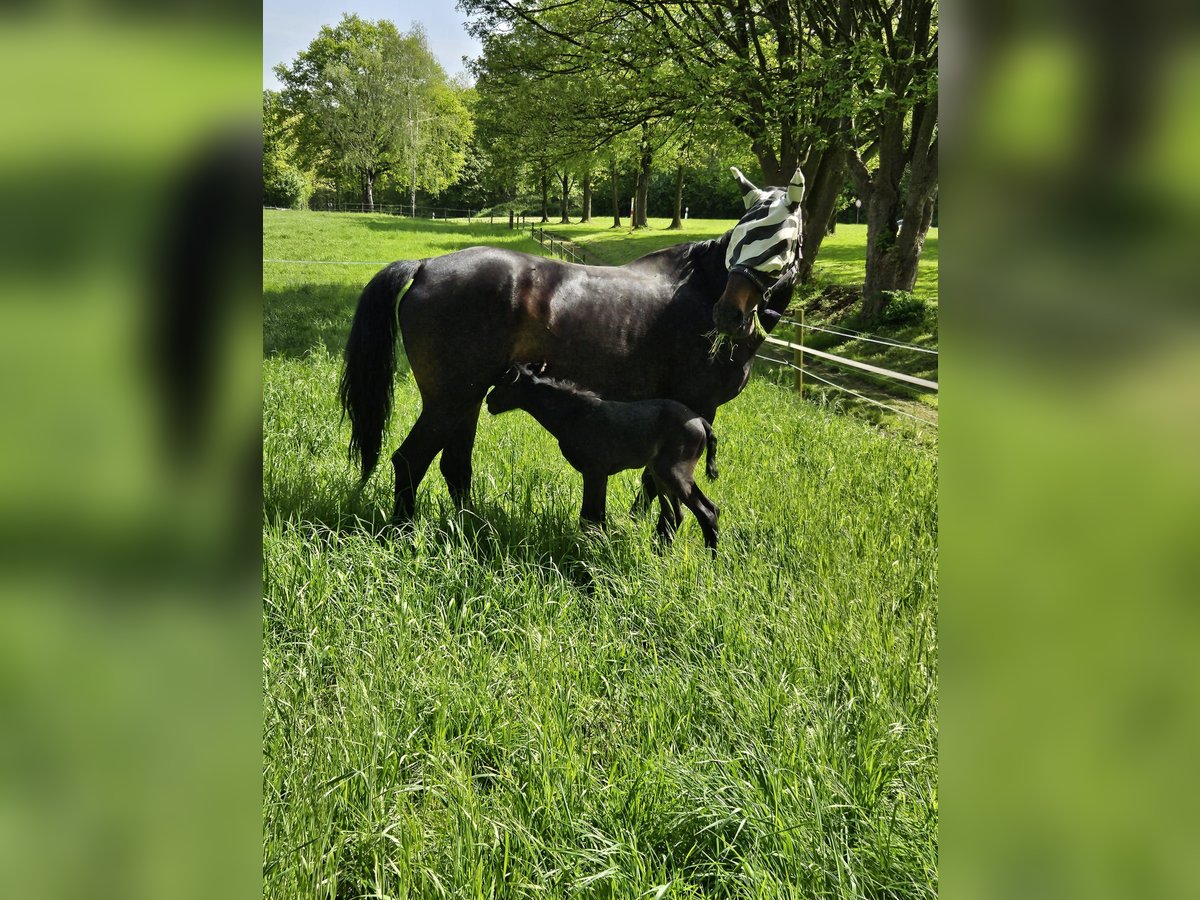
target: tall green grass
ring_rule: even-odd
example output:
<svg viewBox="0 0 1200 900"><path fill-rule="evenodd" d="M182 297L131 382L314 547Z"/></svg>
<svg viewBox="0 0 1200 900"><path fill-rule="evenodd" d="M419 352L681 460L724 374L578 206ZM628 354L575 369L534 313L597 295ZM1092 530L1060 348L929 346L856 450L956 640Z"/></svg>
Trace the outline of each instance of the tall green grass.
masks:
<svg viewBox="0 0 1200 900"><path fill-rule="evenodd" d="M811 404L760 378L718 415L723 477L704 489L722 507L720 552L710 560L694 521L688 520L670 549L655 545L652 521L629 519L636 473L611 480L607 535L584 534L577 525L582 480L562 459L552 438L521 413L480 421L472 512L454 511L435 466L422 489L412 529L396 535L384 526L392 503L390 466L356 495L336 395L340 346L357 291L373 270L332 271L268 266L264 435L264 893L271 897L922 897L937 893L936 458L927 451ZM427 255L459 238L439 227L393 232L383 248L366 217L283 213L293 246L284 249L271 214L265 222L267 258L328 258L327 245L360 259ZM398 443L420 408L415 384L407 374L399 379L389 446Z"/></svg>

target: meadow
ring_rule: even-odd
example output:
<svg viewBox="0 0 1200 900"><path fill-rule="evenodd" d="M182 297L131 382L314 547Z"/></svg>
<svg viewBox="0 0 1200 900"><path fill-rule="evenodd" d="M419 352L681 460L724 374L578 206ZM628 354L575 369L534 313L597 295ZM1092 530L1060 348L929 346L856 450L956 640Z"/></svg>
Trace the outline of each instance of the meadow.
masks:
<svg viewBox="0 0 1200 900"><path fill-rule="evenodd" d="M937 459L930 449L819 405L759 377L718 415L722 475L703 489L722 508L720 553L712 560L690 518L670 549L656 547L651 519L629 519L637 474L611 479L608 533L584 534L577 525L582 479L562 461L554 441L523 413L480 419L471 512L454 511L435 467L422 487L412 530L390 531L391 473L386 463L359 496L336 397L340 352L359 291L379 262L433 255L480 242L537 252L527 234L498 225L415 222L391 217L264 211L264 259L373 261L371 266L264 262L264 895L270 897L508 897L669 898L934 897L937 892ZM417 390L403 363L386 447L398 444L419 411Z"/></svg>

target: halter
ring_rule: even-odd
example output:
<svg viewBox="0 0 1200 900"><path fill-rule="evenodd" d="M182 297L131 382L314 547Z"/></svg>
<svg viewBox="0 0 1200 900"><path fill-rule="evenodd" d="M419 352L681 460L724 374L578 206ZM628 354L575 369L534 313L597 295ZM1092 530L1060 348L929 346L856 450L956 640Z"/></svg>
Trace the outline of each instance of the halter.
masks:
<svg viewBox="0 0 1200 900"><path fill-rule="evenodd" d="M736 265L729 269L730 274L736 273L753 282L765 299L769 291L773 290L775 284L779 279L769 280L765 274L746 266Z"/></svg>
<svg viewBox="0 0 1200 900"><path fill-rule="evenodd" d="M776 287L786 279L794 275L798 267L800 256L798 241L796 251L791 262L781 270L774 279L770 279L766 274L754 269L740 265L736 265L729 269L730 274L736 273L750 280L757 288L762 296L759 306L767 307Z"/></svg>

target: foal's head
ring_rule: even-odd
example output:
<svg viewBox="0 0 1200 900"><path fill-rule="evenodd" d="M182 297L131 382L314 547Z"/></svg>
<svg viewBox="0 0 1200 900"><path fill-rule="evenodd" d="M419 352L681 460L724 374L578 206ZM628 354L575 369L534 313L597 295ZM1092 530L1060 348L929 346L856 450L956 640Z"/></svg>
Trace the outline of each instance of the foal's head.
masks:
<svg viewBox="0 0 1200 900"><path fill-rule="evenodd" d="M538 371L526 364L517 364L510 367L487 396L486 402L489 413L495 415L522 407L530 398L531 389L542 380L536 376L545 368L544 363Z"/></svg>
<svg viewBox="0 0 1200 900"><path fill-rule="evenodd" d="M532 413L551 406L562 410L564 404L575 406L580 404L589 405L601 399L594 393L583 389L574 383L546 376L546 362L539 365L517 364L510 367L487 396L486 400L489 413L494 415L520 408Z"/></svg>
<svg viewBox="0 0 1200 900"><path fill-rule="evenodd" d="M777 188L757 189L737 168L731 169L743 192L743 201L747 211L731 232L726 255L726 264L729 274L727 286L713 308L713 323L720 332L738 337L747 337L753 329L753 312L798 259L801 231L800 207L804 192L804 176L798 167L786 189Z"/></svg>

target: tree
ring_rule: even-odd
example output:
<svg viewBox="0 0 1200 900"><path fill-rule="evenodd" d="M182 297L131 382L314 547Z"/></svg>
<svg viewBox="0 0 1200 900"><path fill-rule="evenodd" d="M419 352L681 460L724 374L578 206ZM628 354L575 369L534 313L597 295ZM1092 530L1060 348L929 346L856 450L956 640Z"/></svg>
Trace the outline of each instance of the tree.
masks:
<svg viewBox="0 0 1200 900"><path fill-rule="evenodd" d="M510 101L507 114L526 131L538 130L540 143L555 162L559 182L567 188L571 172L578 176L583 192L583 216L590 218L592 160L614 141L630 135L638 146L634 154L637 176L632 226L645 227L647 220L647 198L655 152L678 126L676 105L664 99L678 92L665 88L677 68L668 60L639 59L636 69L620 70L615 61L634 59L624 48L639 43L634 20L611 15L605 0L576 0L558 5L513 4L503 0L463 0L461 5L471 17L469 28L483 43L483 54L474 66L481 83L505 84L512 93L525 92L543 97L541 108L550 117L547 129L532 124L530 104ZM617 178L615 160L607 153L613 187ZM587 35L587 43L570 35Z"/></svg>
<svg viewBox="0 0 1200 900"><path fill-rule="evenodd" d="M478 33L491 33L499 44L511 34L534 31L554 48L524 62L531 77L586 74L606 92L603 119L613 131L671 121L673 129L684 128L714 113L749 140L767 184L785 185L798 164L804 165L808 186L805 197L804 266L815 257L844 178L846 164L841 119L826 113L839 89L804 64L810 47L807 5L776 0L753 7L737 0L492 0L460 0ZM638 156L639 177L634 225L645 224L645 194L649 184L654 142L644 131Z"/></svg>
<svg viewBox="0 0 1200 900"><path fill-rule="evenodd" d="M263 201L265 205L299 209L304 207L313 190L313 179L310 173L301 169L296 163L296 146L289 133L289 118L277 91L263 91Z"/></svg>
<svg viewBox="0 0 1200 900"><path fill-rule="evenodd" d="M470 117L430 50L419 28L403 36L386 20L371 22L347 13L336 27L324 26L310 45L289 66L279 65L274 69L283 86L283 101L294 117L293 134L302 153L313 166L347 174L360 182L365 209L374 209L374 189L379 178L403 170L410 184L414 202L417 187L446 185L463 165L465 147L470 135Z"/></svg>
<svg viewBox="0 0 1200 900"><path fill-rule="evenodd" d="M848 167L866 210L868 237L862 318L867 323L875 321L883 311L889 291L911 291L915 283L919 259L934 212L938 186L938 93L937 86L938 16L936 0L899 0L890 7L853 6L841 46L854 61L856 98L853 115L849 117Z"/></svg>

